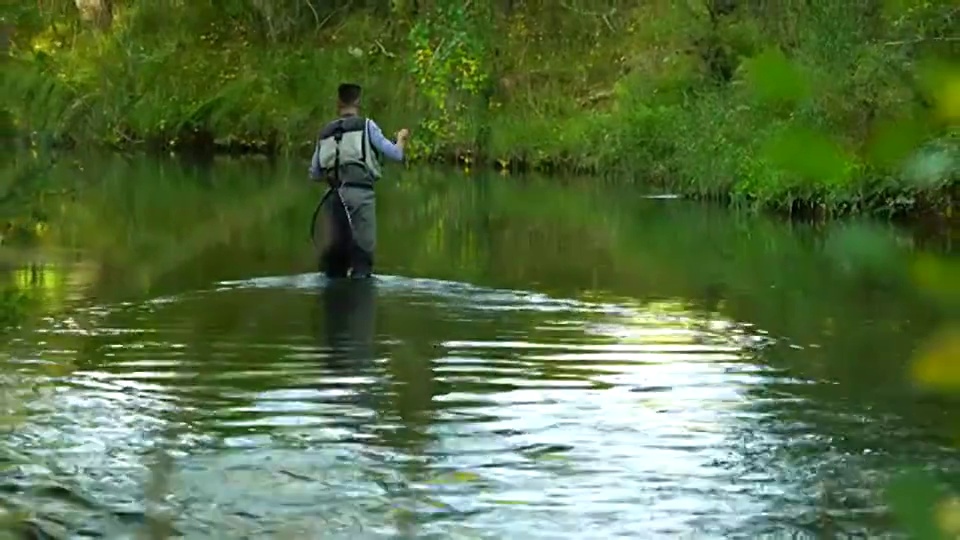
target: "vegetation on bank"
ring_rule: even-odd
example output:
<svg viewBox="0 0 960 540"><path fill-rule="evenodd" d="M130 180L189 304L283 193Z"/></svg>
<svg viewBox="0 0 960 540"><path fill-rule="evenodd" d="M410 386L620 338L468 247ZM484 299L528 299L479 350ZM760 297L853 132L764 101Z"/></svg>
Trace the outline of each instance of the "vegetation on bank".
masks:
<svg viewBox="0 0 960 540"><path fill-rule="evenodd" d="M483 161L516 168L589 170L627 175L693 196L727 198L742 204L793 210L909 212L931 207L949 213L957 193L960 109L960 36L955 35L960 9L953 1L758 2L751 0L701 0L692 2L617 0L433 2L370 0L332 9L312 0L112 0L58 0L17 6L0 36L12 51L3 75L4 104L0 125L48 141L188 149L309 152L316 130L331 114L333 90L344 79L365 85L367 110L389 131L409 126L415 134L411 157L424 160L456 158L468 165Z"/></svg>

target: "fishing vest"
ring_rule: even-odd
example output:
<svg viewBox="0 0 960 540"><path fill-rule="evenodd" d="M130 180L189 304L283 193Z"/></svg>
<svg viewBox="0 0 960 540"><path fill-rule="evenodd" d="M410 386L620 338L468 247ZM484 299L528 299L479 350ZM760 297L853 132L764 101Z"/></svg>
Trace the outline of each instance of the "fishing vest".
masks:
<svg viewBox="0 0 960 540"><path fill-rule="evenodd" d="M348 185L371 188L381 175L380 154L370 143L366 117L351 115L341 117L327 124L319 133L318 142L319 165L325 173L326 181L333 187Z"/></svg>

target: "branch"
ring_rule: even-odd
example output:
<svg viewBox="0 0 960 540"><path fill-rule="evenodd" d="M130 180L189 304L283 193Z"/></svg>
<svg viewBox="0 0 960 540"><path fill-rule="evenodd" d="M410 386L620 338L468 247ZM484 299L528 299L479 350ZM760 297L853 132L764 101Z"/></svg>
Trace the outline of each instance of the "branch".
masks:
<svg viewBox="0 0 960 540"><path fill-rule="evenodd" d="M316 10L312 4L311 0L305 0L306 4L312 13L315 20L315 24L319 30L321 28L321 24L318 12Z"/></svg>
<svg viewBox="0 0 960 540"><path fill-rule="evenodd" d="M579 100L579 104L581 107L589 105L594 105L602 101L612 98L616 93L612 90L600 90L588 96Z"/></svg>
<svg viewBox="0 0 960 540"><path fill-rule="evenodd" d="M883 43L884 46L912 45L924 42L960 42L960 36L944 36L942 37L923 37L910 40L904 40L892 41Z"/></svg>
<svg viewBox="0 0 960 540"><path fill-rule="evenodd" d="M388 57L393 58L395 57L395 54L386 50L383 44L378 40L374 40L374 44L378 47L382 54Z"/></svg>

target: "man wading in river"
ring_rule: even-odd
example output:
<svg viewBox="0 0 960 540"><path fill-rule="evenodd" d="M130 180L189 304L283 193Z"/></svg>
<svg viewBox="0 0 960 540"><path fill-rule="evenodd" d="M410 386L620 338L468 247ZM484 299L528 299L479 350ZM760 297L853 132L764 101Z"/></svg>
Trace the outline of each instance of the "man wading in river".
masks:
<svg viewBox="0 0 960 540"><path fill-rule="evenodd" d="M314 215L313 231L315 240L320 227L320 269L330 278L351 277L358 278L371 277L376 240L376 226L374 185L381 176L381 155L398 162L402 161L409 130L403 129L396 134L396 143L389 141L374 121L359 115L361 88L354 84L340 84L338 91L338 118L325 126L320 132L309 170L311 180L327 182L329 188L321 200Z"/></svg>

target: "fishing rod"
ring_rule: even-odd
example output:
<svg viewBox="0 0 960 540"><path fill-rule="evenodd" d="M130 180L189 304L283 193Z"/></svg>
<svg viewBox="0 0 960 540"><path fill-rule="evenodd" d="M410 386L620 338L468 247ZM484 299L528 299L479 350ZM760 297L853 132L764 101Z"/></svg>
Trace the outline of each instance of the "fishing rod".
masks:
<svg viewBox="0 0 960 540"><path fill-rule="evenodd" d="M347 221L351 231L351 239L354 235L354 229L351 215L347 206L338 188L330 187L316 206L312 214L310 224L311 229L310 232L311 242L312 240L316 246L316 221L319 214L322 210L323 205L332 192L336 193L340 203L343 208L346 215Z"/></svg>
<svg viewBox="0 0 960 540"><path fill-rule="evenodd" d="M340 179L340 144L342 140L343 132L342 127L338 126L337 130L334 132L335 150L333 173L333 182L328 182L328 190L321 199L317 205L312 215L310 237L316 249L316 224L317 218L331 192L335 192L346 217L350 233L350 244L356 244L356 236L351 214L340 190L342 183Z"/></svg>

